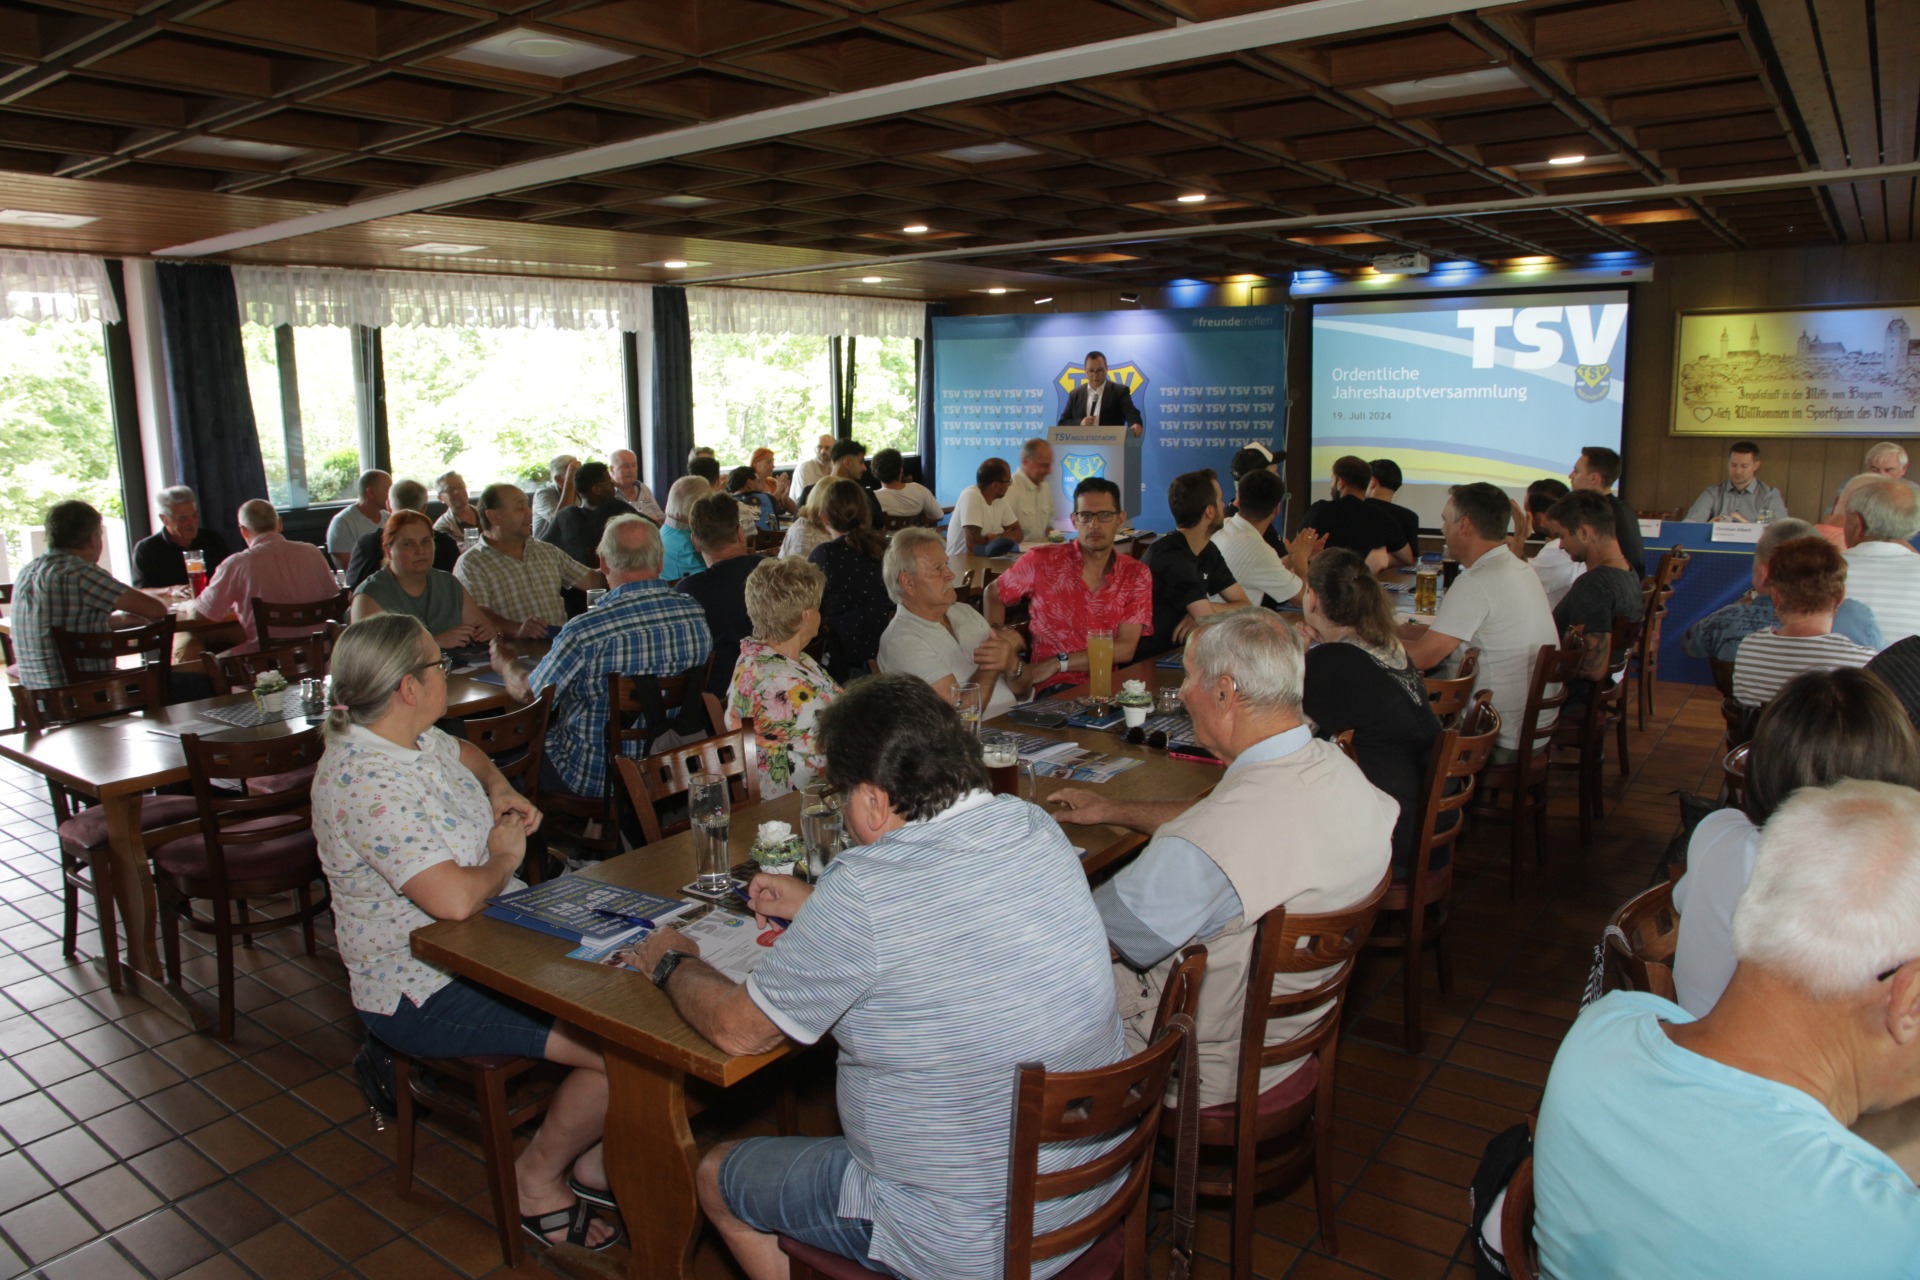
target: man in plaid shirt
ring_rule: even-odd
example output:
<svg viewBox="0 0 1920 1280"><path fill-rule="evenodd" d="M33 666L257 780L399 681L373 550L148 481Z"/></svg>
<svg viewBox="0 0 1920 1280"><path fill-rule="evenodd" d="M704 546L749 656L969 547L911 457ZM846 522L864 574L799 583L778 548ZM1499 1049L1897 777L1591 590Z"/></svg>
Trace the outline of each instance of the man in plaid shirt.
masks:
<svg viewBox="0 0 1920 1280"><path fill-rule="evenodd" d="M509 640L493 641L494 666L503 674L508 692L524 703L552 685L556 695L542 768L542 784L587 796L603 795L609 766L604 735L608 713L607 674L675 676L709 658L712 639L701 604L658 580L664 553L656 526L641 517L629 514L609 522L598 546L598 558L611 589L596 607L568 622L539 663L516 654Z"/></svg>
<svg viewBox="0 0 1920 1280"><path fill-rule="evenodd" d="M48 550L25 565L15 581L10 627L22 685L31 689L57 688L69 682L52 634L54 629L97 634L113 629L116 610L150 622L167 616L167 606L151 595L120 582L98 564L104 549L104 524L100 513L83 501L67 501L50 508L44 521ZM86 660L86 669L103 673L113 670L111 661Z"/></svg>
<svg viewBox="0 0 1920 1280"><path fill-rule="evenodd" d="M497 483L483 490L479 503L483 543L464 552L452 571L502 636L542 640L567 621L562 591L568 587L583 590L607 585L600 572L578 562L555 545L532 539L534 516L525 492L512 483Z"/></svg>

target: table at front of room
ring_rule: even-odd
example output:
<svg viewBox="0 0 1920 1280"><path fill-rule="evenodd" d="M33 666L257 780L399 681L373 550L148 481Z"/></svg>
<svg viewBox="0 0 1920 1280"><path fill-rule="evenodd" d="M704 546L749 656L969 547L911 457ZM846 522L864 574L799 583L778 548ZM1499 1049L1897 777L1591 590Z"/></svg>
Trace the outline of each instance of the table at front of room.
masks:
<svg viewBox="0 0 1920 1280"><path fill-rule="evenodd" d="M700 1222L694 1177L700 1156L688 1125L687 1076L725 1087L739 1084L790 1052L786 1047L761 1056L729 1057L688 1026L645 975L567 959L568 942L477 914L466 921L434 923L413 933L414 954L428 963L488 986L598 1035L605 1046L609 1083L605 1154L614 1197L623 1207L632 1247L627 1275L634 1280L668 1280L689 1275ZM1093 789L1117 800L1196 800L1210 790L1222 774L1219 766L1173 759L1164 752L1126 744L1113 732L1033 729L997 720L988 724L1079 743L1102 752L1139 757L1144 763ZM691 831L606 861L580 874L674 898L696 873ZM1067 838L1086 851L1081 860L1090 878L1142 847L1146 838L1123 828L1067 826ZM778 819L797 828L801 796L792 793L737 812L729 833L732 862L747 860L757 824ZM564 1274L613 1275L601 1256L562 1244L547 1255ZM1178 682L1180 673L1141 663L1116 672L1115 679L1147 679L1149 686ZM1039 779L1036 800L1063 786L1080 785L1057 779Z"/></svg>

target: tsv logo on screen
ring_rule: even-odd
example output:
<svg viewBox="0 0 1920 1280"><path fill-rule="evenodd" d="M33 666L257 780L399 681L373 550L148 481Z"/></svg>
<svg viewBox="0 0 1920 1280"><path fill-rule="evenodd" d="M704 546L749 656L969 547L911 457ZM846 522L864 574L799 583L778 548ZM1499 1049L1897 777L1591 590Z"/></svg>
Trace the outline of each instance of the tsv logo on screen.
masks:
<svg viewBox="0 0 1920 1280"><path fill-rule="evenodd" d="M1090 454L1066 454L1062 459L1062 469L1076 484L1087 479L1104 476L1106 461L1105 456Z"/></svg>
<svg viewBox="0 0 1920 1280"><path fill-rule="evenodd" d="M1611 376L1615 352L1624 331L1628 308L1623 302L1597 305L1560 305L1519 308L1463 309L1456 314L1458 327L1472 331L1471 364L1476 369L1508 364L1517 369L1549 369L1563 364L1570 345L1572 350L1572 390L1578 399L1591 403L1606 399L1612 389ZM1501 345L1502 331L1510 331L1510 344Z"/></svg>
<svg viewBox="0 0 1920 1280"><path fill-rule="evenodd" d="M1136 364L1130 363L1110 364L1108 371L1109 380L1125 387L1132 394L1137 396L1148 383L1148 378ZM1085 382L1085 368L1077 362L1070 362L1062 368L1056 379L1056 384L1064 394L1069 394Z"/></svg>

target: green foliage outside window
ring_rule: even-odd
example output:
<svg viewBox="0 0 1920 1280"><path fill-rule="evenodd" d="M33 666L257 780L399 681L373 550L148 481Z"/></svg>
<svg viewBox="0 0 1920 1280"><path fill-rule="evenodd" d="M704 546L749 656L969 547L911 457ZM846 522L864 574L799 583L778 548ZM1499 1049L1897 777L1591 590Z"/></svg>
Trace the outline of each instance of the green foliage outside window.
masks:
<svg viewBox="0 0 1920 1280"><path fill-rule="evenodd" d="M12 319L0 323L0 534L4 535L9 563L15 573L30 555L25 531L42 527L46 510L59 501L85 499L110 519L124 515L113 432L102 327L93 323Z"/></svg>

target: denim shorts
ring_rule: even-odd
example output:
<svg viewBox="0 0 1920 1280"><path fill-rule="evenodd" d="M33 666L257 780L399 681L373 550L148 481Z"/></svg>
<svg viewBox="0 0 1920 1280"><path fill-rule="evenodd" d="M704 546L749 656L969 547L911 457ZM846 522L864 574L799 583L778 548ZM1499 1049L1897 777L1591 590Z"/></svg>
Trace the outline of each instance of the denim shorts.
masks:
<svg viewBox="0 0 1920 1280"><path fill-rule="evenodd" d="M757 1231L788 1237L888 1274L895 1274L868 1256L872 1235L871 1221L839 1216L837 1208L851 1155L846 1138L759 1137L743 1140L724 1157L718 1177L720 1194L731 1213Z"/></svg>
<svg viewBox="0 0 1920 1280"><path fill-rule="evenodd" d="M392 1015L358 1011L365 1026L393 1049L413 1057L460 1057L484 1055L512 1055L543 1059L554 1016L458 976L420 1005L405 997Z"/></svg>

